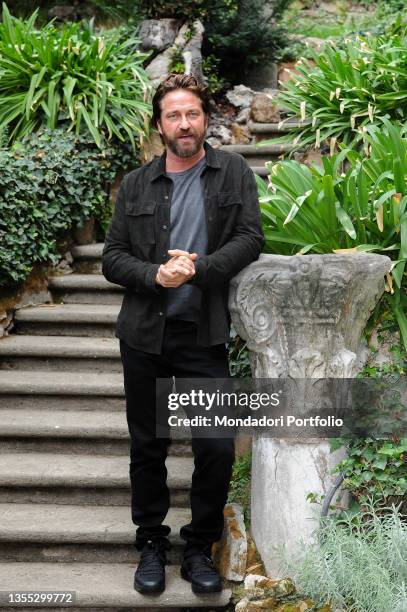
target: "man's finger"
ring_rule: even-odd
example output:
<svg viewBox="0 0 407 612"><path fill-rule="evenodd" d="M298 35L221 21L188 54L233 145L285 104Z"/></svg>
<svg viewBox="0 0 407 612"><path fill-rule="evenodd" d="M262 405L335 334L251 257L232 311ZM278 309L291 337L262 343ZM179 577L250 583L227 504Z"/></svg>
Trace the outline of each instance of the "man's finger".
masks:
<svg viewBox="0 0 407 612"><path fill-rule="evenodd" d="M190 254L189 252L178 249L170 249L172 250L168 250L168 254L172 257L176 257L185 256L192 260L194 260L198 257L197 253L194 253Z"/></svg>

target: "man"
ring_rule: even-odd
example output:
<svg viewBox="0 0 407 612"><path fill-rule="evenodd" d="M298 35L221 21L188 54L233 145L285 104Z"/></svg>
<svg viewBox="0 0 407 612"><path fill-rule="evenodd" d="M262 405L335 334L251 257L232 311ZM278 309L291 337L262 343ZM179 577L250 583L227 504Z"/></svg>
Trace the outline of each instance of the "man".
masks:
<svg viewBox="0 0 407 612"><path fill-rule="evenodd" d="M226 344L229 340L228 281L243 268L258 258L263 242L260 213L254 175L241 156L212 148L205 140L209 114L209 93L190 75L171 75L157 87L153 102L152 125L158 129L165 146L164 155L125 176L120 187L112 220L107 233L103 255L103 273L107 280L125 287L126 291L117 322L116 335L120 340L126 398L126 413L131 441L130 460L130 476L132 492L132 520L137 525L136 548L142 552L134 580L134 588L143 594L164 591L166 555L170 527L163 523L169 508L165 461L170 439L156 436L155 378L227 378L229 374ZM191 582L196 593L221 591L221 580L211 560L211 545L222 537L223 516L234 458L234 441L230 439L192 438L195 466L190 497L192 520L181 528L180 535L186 542L181 570L182 577Z"/></svg>

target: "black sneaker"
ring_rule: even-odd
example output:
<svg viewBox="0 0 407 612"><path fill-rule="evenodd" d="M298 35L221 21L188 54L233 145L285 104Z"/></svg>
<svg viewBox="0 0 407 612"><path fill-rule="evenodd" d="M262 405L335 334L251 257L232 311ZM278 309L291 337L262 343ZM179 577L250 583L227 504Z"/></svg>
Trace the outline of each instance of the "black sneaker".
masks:
<svg viewBox="0 0 407 612"><path fill-rule="evenodd" d="M149 540L143 547L139 563L134 576L134 589L143 594L164 592L165 587L165 566L167 562L165 551L169 549L169 544L167 540Z"/></svg>
<svg viewBox="0 0 407 612"><path fill-rule="evenodd" d="M190 554L185 554L180 571L182 578L190 582L194 593L207 593L218 592L222 590L222 585L220 575L214 566L208 549L199 551L195 551Z"/></svg>

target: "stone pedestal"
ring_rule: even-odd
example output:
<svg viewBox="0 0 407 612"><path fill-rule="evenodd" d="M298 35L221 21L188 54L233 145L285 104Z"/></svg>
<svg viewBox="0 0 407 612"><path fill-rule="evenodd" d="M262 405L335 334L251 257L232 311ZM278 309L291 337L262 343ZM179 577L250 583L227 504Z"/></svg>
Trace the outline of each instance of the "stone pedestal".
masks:
<svg viewBox="0 0 407 612"><path fill-rule="evenodd" d="M254 378L304 379L302 401L306 402L306 394L316 381L311 379L355 377L364 363L360 345L361 335L371 312L384 290L384 274L390 270L390 259L384 256L361 253L294 256L264 255L247 267L231 281L229 306L236 331L247 342ZM280 577L280 565L275 551L283 545L293 552L300 539L307 540L318 525L318 507L305 500L309 492L324 495L331 483L330 469L342 457L330 453L329 440L305 438L285 439L258 436L253 441L252 504L251 508L253 536L268 573L274 577Z"/></svg>

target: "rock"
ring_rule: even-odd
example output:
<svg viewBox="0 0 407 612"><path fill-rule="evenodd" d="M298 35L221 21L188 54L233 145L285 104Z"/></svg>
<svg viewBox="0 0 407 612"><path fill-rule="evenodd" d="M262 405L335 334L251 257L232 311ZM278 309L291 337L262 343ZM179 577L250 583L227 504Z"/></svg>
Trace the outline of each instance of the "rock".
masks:
<svg viewBox="0 0 407 612"><path fill-rule="evenodd" d="M215 148L219 148L222 144L220 140L214 137L208 137L210 138L206 138L206 140L211 146Z"/></svg>
<svg viewBox="0 0 407 612"><path fill-rule="evenodd" d="M263 568L262 571L253 572L249 572L249 569L246 569L246 573L255 573L265 575L265 571L260 555L258 551L255 543L250 533L247 536L247 568L251 568L251 567L259 565Z"/></svg>
<svg viewBox="0 0 407 612"><path fill-rule="evenodd" d="M280 113L278 108L270 94L261 93L254 96L251 106L251 118L254 122L261 123L278 123L280 120Z"/></svg>
<svg viewBox="0 0 407 612"><path fill-rule="evenodd" d="M239 124L246 123L250 120L250 107L246 107L241 110L237 116L235 120L235 122Z"/></svg>
<svg viewBox="0 0 407 612"><path fill-rule="evenodd" d="M251 139L251 135L249 130L247 126L242 126L236 123L231 124L232 138L232 144L246 144L250 143Z"/></svg>
<svg viewBox="0 0 407 612"><path fill-rule="evenodd" d="M0 338L6 335L8 335L8 333L13 327L13 317L12 312L3 311L1 312L0 313Z"/></svg>
<svg viewBox="0 0 407 612"><path fill-rule="evenodd" d="M297 602L284 604L276 609L276 612L305 612L308 610L315 610L315 605L313 601L309 599Z"/></svg>
<svg viewBox="0 0 407 612"><path fill-rule="evenodd" d="M254 95L251 89L243 85L237 85L231 90L226 93L226 97L231 104L238 108L249 108L253 99Z"/></svg>
<svg viewBox="0 0 407 612"><path fill-rule="evenodd" d="M184 49L183 54L185 65L185 74L190 74L196 77L201 83L207 83L202 70L202 55L201 51L203 36L205 29L200 20L195 20L192 25L192 36L190 36L191 29L188 25L184 35L185 42L183 43ZM180 38L182 27L181 29L178 38ZM182 44L181 42L177 44Z"/></svg>
<svg viewBox="0 0 407 612"><path fill-rule="evenodd" d="M181 27L172 45L155 57L146 67L146 72L155 86L168 77L170 67L174 53L181 51L184 61L185 67L184 74L191 74L202 82L206 82L203 76L202 69L202 59L201 50L204 28L200 20L195 20L191 27L187 22Z"/></svg>
<svg viewBox="0 0 407 612"><path fill-rule="evenodd" d="M260 572L264 572L264 567L262 563L256 563L258 564L250 565L252 566L246 568L246 575L252 574L257 575L259 575Z"/></svg>
<svg viewBox="0 0 407 612"><path fill-rule="evenodd" d="M54 270L59 274L71 274L73 271L72 266L73 262L73 258L71 252L67 251L62 258L55 267Z"/></svg>
<svg viewBox="0 0 407 612"><path fill-rule="evenodd" d="M235 607L235 612L255 612L263 610L264 611L270 611L275 610L276 600L271 597L255 600L251 600L245 596Z"/></svg>
<svg viewBox="0 0 407 612"><path fill-rule="evenodd" d="M246 532L242 508L239 504L232 503L225 505L224 512L225 525L221 540L214 544L213 551L215 565L222 576L229 580L241 582L244 578L247 559L247 545Z"/></svg>
<svg viewBox="0 0 407 612"><path fill-rule="evenodd" d="M169 68L172 60L172 56L174 52L174 48L170 47L158 55L147 65L145 69L148 76L153 83L154 86L158 85L160 81L164 80L168 77L169 73Z"/></svg>
<svg viewBox="0 0 407 612"><path fill-rule="evenodd" d="M280 580L274 580L269 577L261 575L247 575L244 581L244 587L246 591L259 588L267 591L267 594L271 594L275 597L279 597L289 595L295 592L295 586L293 582L290 578L284 578Z"/></svg>
<svg viewBox="0 0 407 612"><path fill-rule="evenodd" d="M163 19L157 19L143 20L141 23L138 36L139 36L142 49L147 50L153 49L157 51L162 51L173 44L180 25L178 20L170 18L165 18Z"/></svg>
<svg viewBox="0 0 407 612"><path fill-rule="evenodd" d="M210 137L214 137L218 139L222 144L230 144L232 140L232 135L233 137L232 131L223 125L212 125L208 127L207 134Z"/></svg>

